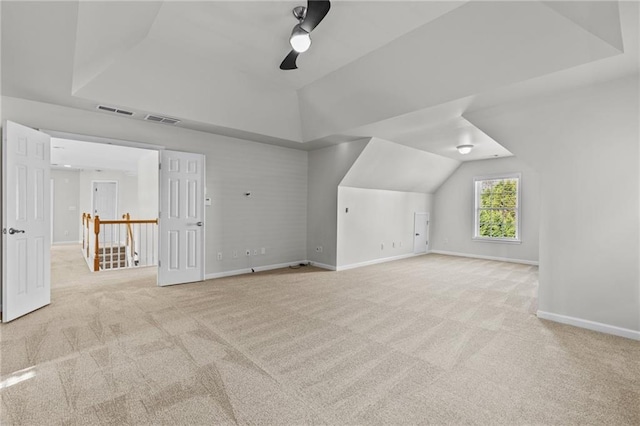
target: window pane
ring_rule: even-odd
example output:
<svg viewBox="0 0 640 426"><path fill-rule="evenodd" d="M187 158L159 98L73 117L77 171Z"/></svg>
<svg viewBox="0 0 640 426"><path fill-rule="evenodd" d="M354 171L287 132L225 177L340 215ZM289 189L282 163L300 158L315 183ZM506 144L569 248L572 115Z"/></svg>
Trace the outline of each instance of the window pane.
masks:
<svg viewBox="0 0 640 426"><path fill-rule="evenodd" d="M518 178L505 178L503 179L476 180L476 185L476 220L477 228L474 234L479 237L492 238L517 239Z"/></svg>

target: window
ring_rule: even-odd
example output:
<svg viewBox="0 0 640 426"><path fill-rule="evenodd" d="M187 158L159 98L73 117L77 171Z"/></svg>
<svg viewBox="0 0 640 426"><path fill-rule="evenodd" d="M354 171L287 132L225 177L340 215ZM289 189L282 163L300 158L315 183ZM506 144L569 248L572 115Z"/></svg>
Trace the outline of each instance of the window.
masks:
<svg viewBox="0 0 640 426"><path fill-rule="evenodd" d="M475 224L474 239L490 241L511 242L520 242L520 219L519 215L520 183L520 174L511 174L492 177L474 178L475 194Z"/></svg>

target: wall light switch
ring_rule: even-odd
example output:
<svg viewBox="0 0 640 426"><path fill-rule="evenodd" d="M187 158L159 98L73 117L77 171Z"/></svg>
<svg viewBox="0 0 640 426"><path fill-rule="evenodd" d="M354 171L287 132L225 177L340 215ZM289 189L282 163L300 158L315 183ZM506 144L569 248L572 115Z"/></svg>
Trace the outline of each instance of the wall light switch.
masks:
<svg viewBox="0 0 640 426"><path fill-rule="evenodd" d="M210 197L206 197L205 200L205 206L211 206L212 204L212 199Z"/></svg>

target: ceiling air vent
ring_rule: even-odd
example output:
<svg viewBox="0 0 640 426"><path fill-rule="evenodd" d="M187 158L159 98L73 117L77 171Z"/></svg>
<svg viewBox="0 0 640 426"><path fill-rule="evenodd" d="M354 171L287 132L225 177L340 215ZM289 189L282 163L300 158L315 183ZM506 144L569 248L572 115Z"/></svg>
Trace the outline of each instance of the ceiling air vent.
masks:
<svg viewBox="0 0 640 426"><path fill-rule="evenodd" d="M134 113L130 111L120 109L103 105L99 105L98 104L97 109L104 111L121 114L128 116L132 116Z"/></svg>
<svg viewBox="0 0 640 426"><path fill-rule="evenodd" d="M172 125L174 125L180 122L180 120L172 118L153 115L150 114L145 117L145 120L157 122Z"/></svg>

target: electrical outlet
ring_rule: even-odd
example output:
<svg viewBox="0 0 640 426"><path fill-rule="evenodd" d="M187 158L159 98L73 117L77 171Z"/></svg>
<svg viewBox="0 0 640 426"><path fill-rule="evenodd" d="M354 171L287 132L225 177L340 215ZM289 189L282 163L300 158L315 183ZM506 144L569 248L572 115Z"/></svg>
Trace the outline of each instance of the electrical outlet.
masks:
<svg viewBox="0 0 640 426"><path fill-rule="evenodd" d="M238 252L239 251L235 250L233 252L233 258L237 258L238 256Z"/></svg>
<svg viewBox="0 0 640 426"><path fill-rule="evenodd" d="M223 257L223 253L222 252L218 252L217 255L217 260L220 261L221 261Z"/></svg>
<svg viewBox="0 0 640 426"><path fill-rule="evenodd" d="M395 248L396 247L396 243L394 242L392 242L392 248Z"/></svg>
<svg viewBox="0 0 640 426"><path fill-rule="evenodd" d="M381 243L381 250L384 250L384 243Z"/></svg>
<svg viewBox="0 0 640 426"><path fill-rule="evenodd" d="M247 256L250 256L251 254L251 252L248 248L245 252L246 257Z"/></svg>
<svg viewBox="0 0 640 426"><path fill-rule="evenodd" d="M263 246L263 248L261 248L261 254L264 255L266 254L266 250Z"/></svg>
<svg viewBox="0 0 640 426"><path fill-rule="evenodd" d="M258 250L256 249L254 249L254 251L253 255L256 256L258 255Z"/></svg>

